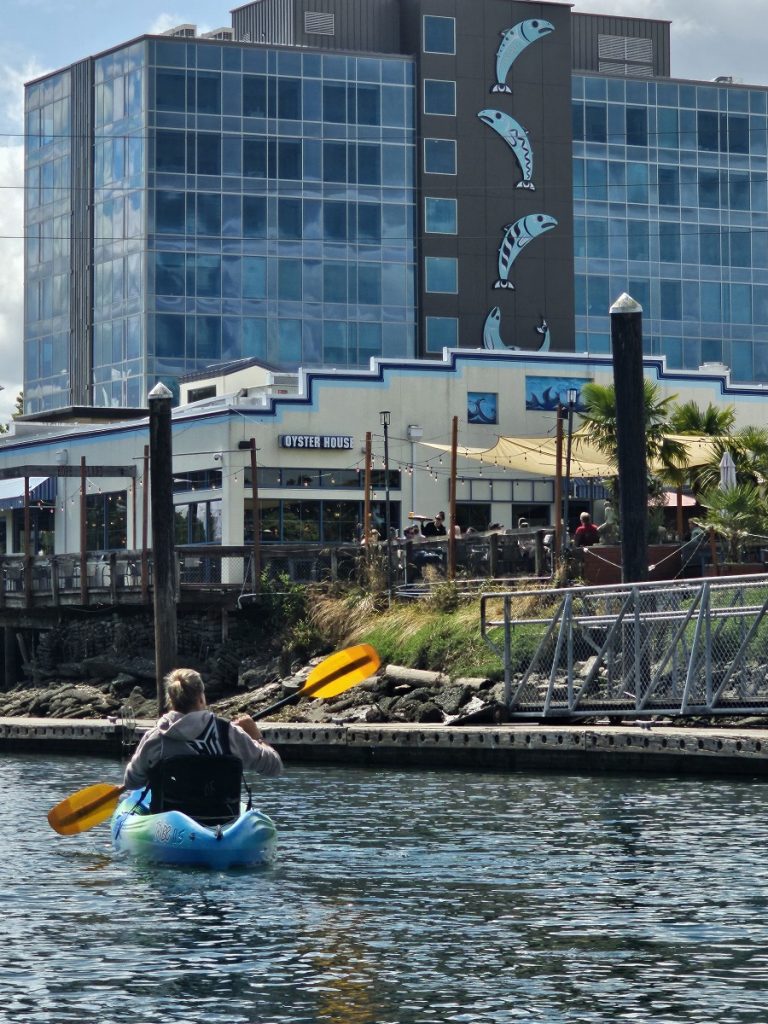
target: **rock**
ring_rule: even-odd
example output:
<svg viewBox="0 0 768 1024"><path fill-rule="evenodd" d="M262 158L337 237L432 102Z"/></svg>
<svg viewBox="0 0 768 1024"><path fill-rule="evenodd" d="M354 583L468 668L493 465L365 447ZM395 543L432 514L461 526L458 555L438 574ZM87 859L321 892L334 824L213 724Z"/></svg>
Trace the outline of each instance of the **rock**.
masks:
<svg viewBox="0 0 768 1024"><path fill-rule="evenodd" d="M432 697L433 702L447 715L456 715L460 707L468 701L470 696L471 690L469 686L452 684L441 688Z"/></svg>

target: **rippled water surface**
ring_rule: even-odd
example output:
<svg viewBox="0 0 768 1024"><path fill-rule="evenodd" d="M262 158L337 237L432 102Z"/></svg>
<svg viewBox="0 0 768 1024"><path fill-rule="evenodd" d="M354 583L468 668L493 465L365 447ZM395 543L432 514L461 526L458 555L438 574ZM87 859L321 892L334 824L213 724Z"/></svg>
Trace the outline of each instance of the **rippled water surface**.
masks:
<svg viewBox="0 0 768 1024"><path fill-rule="evenodd" d="M220 874L143 866L111 858L107 825L78 837L60 838L47 827L45 811L67 793L97 781L120 780L120 766L109 761L12 757L0 755L2 904L0 1021L110 1024L209 1024L431 1024L435 1022L585 1022L765 1024L768 955L766 785L744 781L380 771L290 766L281 780L256 783L258 802L280 825L278 864L260 872Z"/></svg>

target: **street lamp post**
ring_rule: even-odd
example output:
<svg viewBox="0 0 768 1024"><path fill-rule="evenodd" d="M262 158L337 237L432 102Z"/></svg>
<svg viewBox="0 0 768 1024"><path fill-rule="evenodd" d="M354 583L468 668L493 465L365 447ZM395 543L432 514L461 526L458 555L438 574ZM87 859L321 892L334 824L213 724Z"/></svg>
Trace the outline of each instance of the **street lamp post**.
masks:
<svg viewBox="0 0 768 1024"><path fill-rule="evenodd" d="M573 417L577 396L577 389L569 388L567 394L567 436L564 499L562 553L565 557L569 544L569 510L571 479L571 461L572 447Z"/></svg>
<svg viewBox="0 0 768 1024"><path fill-rule="evenodd" d="M385 519L387 562L387 587L388 593L391 598L393 573L392 552L390 487L389 468L389 452L388 433L391 420L391 412L386 410L380 412L380 420L384 434L384 465L385 487Z"/></svg>

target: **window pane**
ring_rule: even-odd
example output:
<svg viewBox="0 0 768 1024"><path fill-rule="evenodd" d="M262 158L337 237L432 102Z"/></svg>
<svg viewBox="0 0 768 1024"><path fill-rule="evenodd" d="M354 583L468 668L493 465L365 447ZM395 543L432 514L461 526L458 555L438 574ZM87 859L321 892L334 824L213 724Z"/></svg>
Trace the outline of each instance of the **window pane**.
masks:
<svg viewBox="0 0 768 1024"><path fill-rule="evenodd" d="M197 158L196 163L197 173L217 176L221 174L221 136L214 133L198 133L197 138Z"/></svg>
<svg viewBox="0 0 768 1024"><path fill-rule="evenodd" d="M668 108L659 108L657 112L658 134L658 144L661 147L672 148L678 148L678 113L676 109Z"/></svg>
<svg viewBox="0 0 768 1024"><path fill-rule="evenodd" d="M156 229L158 233L185 233L185 196L183 192L175 192L158 190L156 194Z"/></svg>
<svg viewBox="0 0 768 1024"><path fill-rule="evenodd" d="M278 88L277 94L278 100L278 117L283 119L300 120L302 115L302 98L301 83L300 79L280 78L277 80Z"/></svg>
<svg viewBox="0 0 768 1024"><path fill-rule="evenodd" d="M661 319L674 320L678 320L682 319L681 281L668 281L662 280L660 283L660 313Z"/></svg>
<svg viewBox="0 0 768 1024"><path fill-rule="evenodd" d="M450 258L426 257L425 264L426 291L435 293L456 293L458 289L458 263L456 259Z"/></svg>
<svg viewBox="0 0 768 1024"><path fill-rule="evenodd" d="M699 170L698 175L699 205L708 208L718 208L720 205L720 185L719 172L715 170Z"/></svg>
<svg viewBox="0 0 768 1024"><path fill-rule="evenodd" d="M333 123L346 123L347 117L347 91L345 85L338 83L324 83L323 88L323 120Z"/></svg>
<svg viewBox="0 0 768 1024"><path fill-rule="evenodd" d="M278 143L278 176L283 179L296 180L301 180L301 142L297 140L280 140Z"/></svg>
<svg viewBox="0 0 768 1024"><path fill-rule="evenodd" d="M700 252L700 262L704 265L719 266L721 263L721 250L720 229L715 225L702 225L699 230Z"/></svg>
<svg viewBox="0 0 768 1024"><path fill-rule="evenodd" d="M749 127L749 117L728 116L728 150L735 153L748 154L750 150Z"/></svg>
<svg viewBox="0 0 768 1024"><path fill-rule="evenodd" d="M280 239L300 239L302 235L302 201L297 198L278 199L278 234Z"/></svg>
<svg viewBox="0 0 768 1024"><path fill-rule="evenodd" d="M647 221L627 220L628 244L628 258L631 260L639 260L644 261L649 259L649 226Z"/></svg>
<svg viewBox="0 0 768 1024"><path fill-rule="evenodd" d="M323 142L323 180L327 182L347 182L347 144L343 142Z"/></svg>
<svg viewBox="0 0 768 1024"><path fill-rule="evenodd" d="M198 113L211 114L221 114L221 75L216 73L199 72L197 76L197 91L196 108Z"/></svg>
<svg viewBox="0 0 768 1024"><path fill-rule="evenodd" d="M456 174L456 144L455 140L424 139L424 168L426 173L445 174Z"/></svg>
<svg viewBox="0 0 768 1024"><path fill-rule="evenodd" d="M185 258L183 253L157 252L155 258L156 267L155 286L157 294L170 295L183 295L185 289L184 274Z"/></svg>
<svg viewBox="0 0 768 1024"><path fill-rule="evenodd" d="M454 318L442 317L426 317L426 348L428 352L439 352L445 347L455 347L458 343L458 320Z"/></svg>
<svg viewBox="0 0 768 1024"><path fill-rule="evenodd" d="M301 301L302 293L301 287L302 277L302 268L300 260L282 259L278 261L278 299Z"/></svg>
<svg viewBox="0 0 768 1024"><path fill-rule="evenodd" d="M256 196L243 196L243 236L251 238L266 238L267 226L267 204L266 197Z"/></svg>
<svg viewBox="0 0 768 1024"><path fill-rule="evenodd" d="M584 136L586 141L599 142L606 142L607 134L606 121L607 123L606 106L603 104L592 104L586 103L584 109Z"/></svg>
<svg viewBox="0 0 768 1024"><path fill-rule="evenodd" d="M457 201L453 199L428 198L425 201L425 228L428 233L451 234L457 234Z"/></svg>
<svg viewBox="0 0 768 1024"><path fill-rule="evenodd" d="M379 85L357 85L357 123L365 125L376 126L381 123L381 99Z"/></svg>
<svg viewBox="0 0 768 1024"><path fill-rule="evenodd" d="M627 145L647 146L648 142L647 131L647 109L643 107L626 107L626 137Z"/></svg>
<svg viewBox="0 0 768 1024"><path fill-rule="evenodd" d="M659 200L660 205L680 206L679 173L678 168L674 167L658 167L658 178Z"/></svg>
<svg viewBox="0 0 768 1024"><path fill-rule="evenodd" d="M266 84L266 77L259 75L244 75L242 88L243 116L250 117L267 117Z"/></svg>
<svg viewBox="0 0 768 1024"><path fill-rule="evenodd" d="M267 174L267 147L266 140L262 138L245 138L243 142L243 163L242 172L244 177L256 177L265 178Z"/></svg>
<svg viewBox="0 0 768 1024"><path fill-rule="evenodd" d="M425 53L432 53L455 54L455 18L426 15L423 21L423 48Z"/></svg>
<svg viewBox="0 0 768 1024"><path fill-rule="evenodd" d="M186 77L183 71L158 70L156 74L156 108L161 111L186 111Z"/></svg>
<svg viewBox="0 0 768 1024"><path fill-rule="evenodd" d="M699 111L697 116L698 132L698 145L700 149L710 151L717 151L719 148L719 116L716 112Z"/></svg>
<svg viewBox="0 0 768 1024"><path fill-rule="evenodd" d="M244 298L266 298L266 259L259 257L242 257L242 292Z"/></svg>
<svg viewBox="0 0 768 1024"><path fill-rule="evenodd" d="M433 80L427 79L424 82L424 110L425 114L454 116L456 112L456 86L454 81Z"/></svg>
<svg viewBox="0 0 768 1024"><path fill-rule="evenodd" d="M680 231L680 224L669 222L659 222L660 259L664 262L679 262L681 258Z"/></svg>
<svg viewBox="0 0 768 1024"><path fill-rule="evenodd" d="M158 171L177 173L185 173L185 136L183 132L173 131L158 131L156 135L156 167Z"/></svg>

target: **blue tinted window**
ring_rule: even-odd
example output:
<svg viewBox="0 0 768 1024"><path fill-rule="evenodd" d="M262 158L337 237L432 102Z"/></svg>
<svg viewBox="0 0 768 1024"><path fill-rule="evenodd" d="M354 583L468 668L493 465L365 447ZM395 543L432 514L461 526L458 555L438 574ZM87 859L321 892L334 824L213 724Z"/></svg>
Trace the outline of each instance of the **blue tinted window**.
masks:
<svg viewBox="0 0 768 1024"><path fill-rule="evenodd" d="M729 204L731 209L742 210L746 211L750 209L750 177L746 174L742 174L731 172L729 179Z"/></svg>
<svg viewBox="0 0 768 1024"><path fill-rule="evenodd" d="M186 74L182 71L157 70L156 75L156 95L155 104L158 111L186 111Z"/></svg>
<svg viewBox="0 0 768 1024"><path fill-rule="evenodd" d="M444 347L455 348L458 343L458 319L448 317L428 317L426 319L426 351L431 352L440 352Z"/></svg>
<svg viewBox="0 0 768 1024"><path fill-rule="evenodd" d="M730 231L730 262L732 266L739 267L751 267L751 240L750 233L747 229L741 230L736 230Z"/></svg>
<svg viewBox="0 0 768 1024"><path fill-rule="evenodd" d="M278 298L285 300L301 300L302 294L302 265L300 260L292 259L280 259L278 263Z"/></svg>
<svg viewBox="0 0 768 1024"><path fill-rule="evenodd" d="M380 87L376 85L357 85L357 123L364 125L376 126L381 123L381 104Z"/></svg>
<svg viewBox="0 0 768 1024"><path fill-rule="evenodd" d="M452 140L432 139L424 139L424 169L426 173L443 174L456 174L456 142Z"/></svg>
<svg viewBox="0 0 768 1024"><path fill-rule="evenodd" d="M587 256L594 258L608 258L608 221L603 219L587 218Z"/></svg>
<svg viewBox="0 0 768 1024"><path fill-rule="evenodd" d="M750 150L749 127L749 118L744 116L728 116L728 148L729 152L744 154L748 154Z"/></svg>
<svg viewBox="0 0 768 1024"><path fill-rule="evenodd" d="M721 287L719 283L711 282L702 282L700 299L702 319L708 322L719 322L722 318Z"/></svg>
<svg viewBox="0 0 768 1024"><path fill-rule="evenodd" d="M753 286L753 319L755 323L764 324L768 324L768 287L764 286Z"/></svg>
<svg viewBox="0 0 768 1024"><path fill-rule="evenodd" d="M221 232L221 194L199 193L197 197L197 208L196 233L203 235L219 236Z"/></svg>
<svg viewBox="0 0 768 1024"><path fill-rule="evenodd" d="M572 132L574 140L584 140L584 104L580 102L572 102Z"/></svg>
<svg viewBox="0 0 768 1024"><path fill-rule="evenodd" d="M242 297L258 299L266 297L266 259L259 257L242 257Z"/></svg>
<svg viewBox="0 0 768 1024"><path fill-rule="evenodd" d="M325 82L323 86L323 119L328 122L335 123L347 123L347 90L345 85Z"/></svg>
<svg viewBox="0 0 768 1024"><path fill-rule="evenodd" d="M404 99L406 94L404 89L393 86L384 86L381 91L382 113L382 125L402 127L405 123L405 104Z"/></svg>
<svg viewBox="0 0 768 1024"><path fill-rule="evenodd" d="M221 360L221 318L213 316L197 316L196 321L196 344L195 355L196 359L208 362Z"/></svg>
<svg viewBox="0 0 768 1024"><path fill-rule="evenodd" d="M242 143L242 173L244 177L259 177L263 178L267 176L267 146L266 139L245 137Z"/></svg>
<svg viewBox="0 0 768 1024"><path fill-rule="evenodd" d="M323 356L325 362L337 365L347 365L348 359L348 324L334 321L325 321L323 325Z"/></svg>
<svg viewBox="0 0 768 1024"><path fill-rule="evenodd" d="M427 15L423 18L423 49L425 53L455 54L455 18Z"/></svg>
<svg viewBox="0 0 768 1024"><path fill-rule="evenodd" d="M645 204L649 202L648 179L648 164L627 163L627 202Z"/></svg>
<svg viewBox="0 0 768 1024"><path fill-rule="evenodd" d="M161 130L156 133L156 169L163 172L184 173L186 168L185 157L185 136L183 132Z"/></svg>
<svg viewBox="0 0 768 1024"><path fill-rule="evenodd" d="M672 281L660 280L660 315L661 319L672 320L678 320L682 319L682 308L681 285L681 281Z"/></svg>
<svg viewBox="0 0 768 1024"><path fill-rule="evenodd" d="M357 166L358 182L362 184L378 185L381 181L381 147L374 145L362 144L357 147Z"/></svg>
<svg viewBox="0 0 768 1024"><path fill-rule="evenodd" d="M675 222L659 222L659 228L660 260L664 262L679 262L681 258L680 231L680 225Z"/></svg>
<svg viewBox="0 0 768 1024"><path fill-rule="evenodd" d="M586 141L599 142L606 142L607 135L606 112L606 106L603 104L596 104L586 103L584 107L584 137Z"/></svg>
<svg viewBox="0 0 768 1024"><path fill-rule="evenodd" d="M659 205L680 206L679 169L676 167L662 167L658 167L658 179Z"/></svg>
<svg viewBox="0 0 768 1024"><path fill-rule="evenodd" d="M425 287L427 292L438 293L448 293L455 294L458 290L458 261L453 258L425 257Z"/></svg>
<svg viewBox="0 0 768 1024"><path fill-rule="evenodd" d="M155 287L157 294L170 295L183 295L185 288L185 258L183 253L157 252L155 256L156 271L155 276Z"/></svg>
<svg viewBox="0 0 768 1024"><path fill-rule="evenodd" d="M648 141L647 118L647 109L643 107L626 107L626 139L627 145L647 146Z"/></svg>
<svg viewBox="0 0 768 1024"><path fill-rule="evenodd" d="M196 165L198 174L211 175L217 176L221 174L221 136L214 133L198 133L197 138L197 156Z"/></svg>
<svg viewBox="0 0 768 1024"><path fill-rule="evenodd" d="M607 165L606 161L598 160L586 160L586 177L587 197L589 201L603 200L607 200Z"/></svg>
<svg viewBox="0 0 768 1024"><path fill-rule="evenodd" d="M719 148L719 116L716 112L699 111L697 116L698 136L698 145L699 149L710 151L717 151Z"/></svg>
<svg viewBox="0 0 768 1024"><path fill-rule="evenodd" d="M719 172L715 170L699 170L698 179L699 205L706 208L718 208L720 205L720 179Z"/></svg>
<svg viewBox="0 0 768 1024"><path fill-rule="evenodd" d="M715 225L702 225L699 229L700 253L700 262L704 265L720 266L721 262L721 246L720 229Z"/></svg>
<svg viewBox="0 0 768 1024"><path fill-rule="evenodd" d="M347 238L347 207L345 202L325 201L323 207L324 235L326 239L333 241L345 241Z"/></svg>
<svg viewBox="0 0 768 1024"><path fill-rule="evenodd" d="M594 275L587 278L587 314L593 316L604 316L608 313L610 304L609 293L609 281L608 277Z"/></svg>
<svg viewBox="0 0 768 1024"><path fill-rule="evenodd" d="M302 175L301 164L301 142L298 140L278 140L278 174L280 178L292 180L300 180Z"/></svg>
<svg viewBox="0 0 768 1024"><path fill-rule="evenodd" d="M243 116L250 117L267 117L267 80L265 76L259 75L244 75L242 82L242 106Z"/></svg>
<svg viewBox="0 0 768 1024"><path fill-rule="evenodd" d="M267 204L266 197L256 196L244 196L242 209L243 225L243 235L248 238L265 238L267 231Z"/></svg>
<svg viewBox="0 0 768 1024"><path fill-rule="evenodd" d="M457 234L457 201L453 199L427 198L425 200L425 229L428 233Z"/></svg>
<svg viewBox="0 0 768 1024"><path fill-rule="evenodd" d="M209 114L221 114L221 75L216 73L199 72L196 77L197 93L195 107L198 113Z"/></svg>
<svg viewBox="0 0 768 1024"><path fill-rule="evenodd" d="M645 261L649 259L649 226L647 221L629 220L627 223L627 251L628 259Z"/></svg>
<svg viewBox="0 0 768 1024"><path fill-rule="evenodd" d="M184 192L158 190L156 194L156 229L158 233L185 233L185 196Z"/></svg>
<svg viewBox="0 0 768 1024"><path fill-rule="evenodd" d="M157 315L156 320L156 339L155 354L160 358L183 358L185 351L185 320L184 316L168 315Z"/></svg>
<svg viewBox="0 0 768 1024"><path fill-rule="evenodd" d="M323 142L323 180L329 182L347 182L347 144L343 142Z"/></svg>
<svg viewBox="0 0 768 1024"><path fill-rule="evenodd" d="M456 112L456 87L455 82L438 80L424 79L424 114L454 116Z"/></svg>
<svg viewBox="0 0 768 1024"><path fill-rule="evenodd" d="M217 297L221 295L221 260L220 256L199 254L189 258L194 262L195 278L195 292L198 296L207 297Z"/></svg>
<svg viewBox="0 0 768 1024"><path fill-rule="evenodd" d="M378 243L381 239L381 207L377 204L360 203L357 209L357 237L359 242L366 243Z"/></svg>
<svg viewBox="0 0 768 1024"><path fill-rule="evenodd" d="M382 300L381 287L381 264L358 264L358 303L380 305Z"/></svg>
<svg viewBox="0 0 768 1024"><path fill-rule="evenodd" d="M277 95L278 99L277 116L283 119L300 120L302 116L302 91L300 79L280 78L277 81Z"/></svg>
<svg viewBox="0 0 768 1024"><path fill-rule="evenodd" d="M323 298L326 303L346 303L348 298L347 291L347 263L326 262L323 267Z"/></svg>
<svg viewBox="0 0 768 1024"><path fill-rule="evenodd" d="M746 284L734 284L731 284L731 322L735 324L752 324L752 289L750 285Z"/></svg>
<svg viewBox="0 0 768 1024"><path fill-rule="evenodd" d="M657 113L658 135L658 145L661 147L672 148L678 148L678 111L674 109L664 107L658 109Z"/></svg>
<svg viewBox="0 0 768 1024"><path fill-rule="evenodd" d="M297 198L284 198L278 200L278 234L281 239L300 239L302 235L302 200Z"/></svg>

